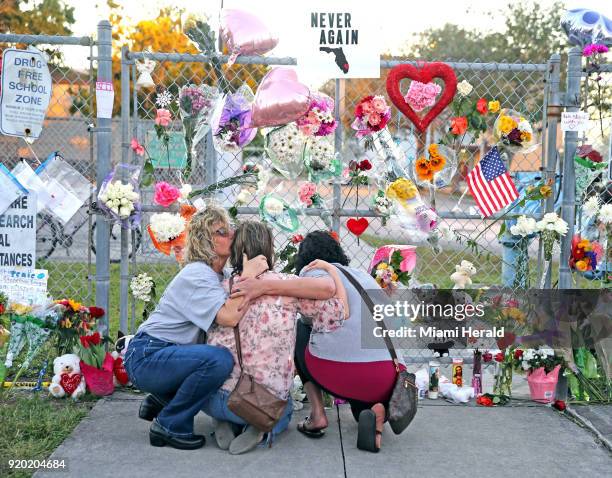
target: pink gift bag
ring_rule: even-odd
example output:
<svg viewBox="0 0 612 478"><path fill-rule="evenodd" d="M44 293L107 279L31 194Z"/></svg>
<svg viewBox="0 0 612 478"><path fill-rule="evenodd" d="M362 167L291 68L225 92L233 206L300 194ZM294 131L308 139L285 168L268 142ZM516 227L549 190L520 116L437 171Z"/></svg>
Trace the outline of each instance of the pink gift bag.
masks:
<svg viewBox="0 0 612 478"><path fill-rule="evenodd" d="M368 268L369 274L375 266L382 261L390 262L391 256L397 249L401 252L403 259L400 265L400 270L403 272L412 272L416 265L416 246L406 245L386 245L377 249Z"/></svg>
<svg viewBox="0 0 612 478"><path fill-rule="evenodd" d="M543 366L529 373L527 378L530 390L531 400L542 403L548 403L554 401L555 397L555 391L558 379L560 369L560 365L558 365L549 373L547 375Z"/></svg>

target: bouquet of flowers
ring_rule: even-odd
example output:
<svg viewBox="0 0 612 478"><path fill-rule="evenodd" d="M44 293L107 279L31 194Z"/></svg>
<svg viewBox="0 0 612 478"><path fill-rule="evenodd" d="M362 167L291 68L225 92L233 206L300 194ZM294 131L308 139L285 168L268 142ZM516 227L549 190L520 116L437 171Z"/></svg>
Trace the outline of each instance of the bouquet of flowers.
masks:
<svg viewBox="0 0 612 478"><path fill-rule="evenodd" d="M521 370L531 372L539 368L544 368L545 372L549 374L556 366L565 364L564 358L556 355L553 350L537 349L515 349L513 355L514 361L514 365L517 370Z"/></svg>
<svg viewBox="0 0 612 478"><path fill-rule="evenodd" d="M543 219L539 221L535 224L537 231L539 231L543 242L544 258L547 262L552 260L553 248L556 243L560 242L561 238L567 234L568 228L568 224L555 213L548 213L544 215Z"/></svg>
<svg viewBox="0 0 612 478"><path fill-rule="evenodd" d="M80 335L95 329L98 318L104 317L105 311L101 308L93 306L89 307L85 306L71 299L62 299L55 301L56 309L59 315L59 319L57 325L57 349L58 355L62 355L66 353L72 353L72 351L77 344L78 338Z"/></svg>
<svg viewBox="0 0 612 478"><path fill-rule="evenodd" d="M295 122L293 122L278 128L275 128L266 134L265 150L272 164L277 171L290 180L297 178L302 171L304 166L303 160L307 143L307 137L300 132Z"/></svg>
<svg viewBox="0 0 612 478"><path fill-rule="evenodd" d="M405 178L398 178L388 186L386 192L386 196L390 199L396 201L399 206L404 210L412 214L417 206L422 205L422 202L417 188L413 181Z"/></svg>
<svg viewBox="0 0 612 478"><path fill-rule="evenodd" d="M391 255L389 260L380 261L371 268L371 276L374 277L380 287L390 293L401 284L408 287L411 275L410 273L406 268L402 268L402 264L405 260L401 250L395 250Z"/></svg>
<svg viewBox="0 0 612 478"><path fill-rule="evenodd" d="M577 148L574 158L576 174L576 195L580 198L592 182L607 168L607 164L603 160L602 156L597 150L593 149L591 145L586 144Z"/></svg>
<svg viewBox="0 0 612 478"><path fill-rule="evenodd" d="M569 262L570 268L582 272L595 270L599 261L603 255L603 247L597 242L581 238L580 235L575 235L572 240L571 245L571 250Z"/></svg>
<svg viewBox="0 0 612 478"><path fill-rule="evenodd" d="M335 153L335 148L332 136L314 136L308 138L307 144L305 150L304 163L308 172L310 181L317 182L341 175L342 167L341 161Z"/></svg>
<svg viewBox="0 0 612 478"><path fill-rule="evenodd" d="M391 214L393 203L390 199L386 197L385 192L379 189L377 193L372 199L372 204L370 208L382 216L382 225L385 226L387 221Z"/></svg>
<svg viewBox="0 0 612 478"><path fill-rule="evenodd" d="M343 174L349 179L349 183L351 186L368 185L369 183L369 178L366 172L372 170L372 164L367 158L359 162L352 160L349 162L349 166L345 170Z"/></svg>
<svg viewBox="0 0 612 478"><path fill-rule="evenodd" d="M252 141L257 133L257 129L247 127L251 122L251 105L254 99L254 95L247 85L242 85L236 93L226 95L219 103L212 118L213 142L216 150L220 152L238 152Z"/></svg>
<svg viewBox="0 0 612 478"><path fill-rule="evenodd" d="M427 149L427 157L423 156L418 158L414 164L417 181L422 185L427 185L433 188L438 189L443 188L450 185L452 178L456 172L457 164L454 151L448 147L437 144L430 144Z"/></svg>
<svg viewBox="0 0 612 478"><path fill-rule="evenodd" d="M187 231L187 226L193 215L196 211L195 207L183 203L180 208L180 213L176 214L164 212L152 215L147 230L155 248L164 254L169 255L173 251L178 262L182 262L183 258L183 252Z"/></svg>
<svg viewBox="0 0 612 478"><path fill-rule="evenodd" d="M138 187L138 177L141 169L127 164L119 164L115 168L106 178L101 187L98 196L98 204L103 211L113 220L120 223L123 228L135 229L140 226L141 210L140 195Z"/></svg>
<svg viewBox="0 0 612 478"><path fill-rule="evenodd" d="M150 313L155 307L155 302L156 295L154 279L146 273L141 273L134 277L133 277L130 283L130 288L133 298L144 302L142 318L144 322L147 319Z"/></svg>
<svg viewBox="0 0 612 478"><path fill-rule="evenodd" d="M528 152L531 146L533 146L535 138L531 125L524 115L513 110L509 109L502 109L498 117L495 122L493 134L495 141L502 145L514 150Z"/></svg>
<svg viewBox="0 0 612 478"><path fill-rule="evenodd" d="M321 196L318 194L317 189L315 184L311 182L305 182L300 185L298 193L299 201L303 204L308 208L313 207L322 207L323 205Z"/></svg>
<svg viewBox="0 0 612 478"><path fill-rule="evenodd" d="M374 96L370 95L365 97L358 102L355 109L355 119L351 125L353 129L357 131L356 136L361 138L382 130L386 127L391 117L391 109L387 104L383 96Z"/></svg>
<svg viewBox="0 0 612 478"><path fill-rule="evenodd" d="M182 120L184 136L187 154L187 165L185 171L185 179L190 176L192 165L192 159L195 154L195 148L208 131L210 116L219 95L217 88L206 85L186 85L180 89L178 98L179 108L179 112Z"/></svg>
<svg viewBox="0 0 612 478"><path fill-rule="evenodd" d="M307 136L327 136L334 132L337 126L337 123L334 117L334 101L326 95L318 93L312 96L309 108L305 115L304 115L296 121L297 126L301 133Z"/></svg>
<svg viewBox="0 0 612 478"><path fill-rule="evenodd" d="M289 206L283 199L272 193L270 193L263 196L259 206L260 218L264 221L269 223L273 226L278 228L286 232L295 232L299 227L299 222L296 211Z"/></svg>
<svg viewBox="0 0 612 478"><path fill-rule="evenodd" d="M97 331L92 334L79 336L79 341L77 354L81 360L80 367L86 382L87 389L95 395L104 396L112 394L114 390L113 373L114 360L111 354L105 351L104 343L100 335Z"/></svg>

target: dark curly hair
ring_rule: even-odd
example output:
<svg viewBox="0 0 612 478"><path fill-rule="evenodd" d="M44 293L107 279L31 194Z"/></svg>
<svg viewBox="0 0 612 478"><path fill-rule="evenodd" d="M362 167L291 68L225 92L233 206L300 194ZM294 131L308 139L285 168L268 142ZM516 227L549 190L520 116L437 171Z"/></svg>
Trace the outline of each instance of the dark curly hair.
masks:
<svg viewBox="0 0 612 478"><path fill-rule="evenodd" d="M342 265L348 266L350 262L338 241L332 237L328 231L320 230L308 233L300 244L298 252L295 257L295 264L296 274L299 274L302 269L311 262L317 259L323 260L330 263L338 263Z"/></svg>

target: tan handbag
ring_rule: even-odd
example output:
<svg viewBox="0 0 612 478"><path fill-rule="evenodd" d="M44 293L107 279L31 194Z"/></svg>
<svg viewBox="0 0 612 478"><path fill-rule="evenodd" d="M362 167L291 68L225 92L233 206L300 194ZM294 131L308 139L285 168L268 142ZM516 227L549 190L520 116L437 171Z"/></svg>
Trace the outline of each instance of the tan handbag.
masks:
<svg viewBox="0 0 612 478"><path fill-rule="evenodd" d="M252 376L245 372L243 368L239 328L236 326L234 330L237 354L241 372L237 385L230 395L228 401L228 408L235 414L243 419L248 423L263 432L270 432L282 416L287 405L287 400L283 400L278 398L263 385L256 382Z"/></svg>

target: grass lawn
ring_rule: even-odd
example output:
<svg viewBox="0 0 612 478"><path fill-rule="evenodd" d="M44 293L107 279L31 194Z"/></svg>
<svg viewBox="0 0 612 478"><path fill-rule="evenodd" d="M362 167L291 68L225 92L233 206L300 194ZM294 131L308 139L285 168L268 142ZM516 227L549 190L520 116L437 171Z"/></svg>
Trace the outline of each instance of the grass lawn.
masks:
<svg viewBox="0 0 612 478"><path fill-rule="evenodd" d="M34 470L18 470L9 468L8 460L42 460L48 457L62 442L88 413L95 403L95 399L89 398L76 403L71 400L59 400L48 398L45 392L35 394L26 390L15 390L11 392L5 390L0 392L0 422L1 426L0 441L0 477L28 477L33 475Z"/></svg>

